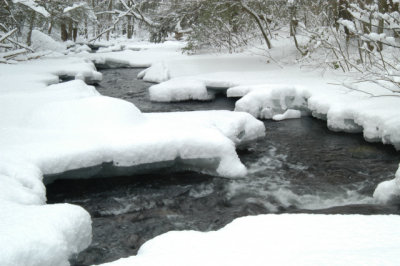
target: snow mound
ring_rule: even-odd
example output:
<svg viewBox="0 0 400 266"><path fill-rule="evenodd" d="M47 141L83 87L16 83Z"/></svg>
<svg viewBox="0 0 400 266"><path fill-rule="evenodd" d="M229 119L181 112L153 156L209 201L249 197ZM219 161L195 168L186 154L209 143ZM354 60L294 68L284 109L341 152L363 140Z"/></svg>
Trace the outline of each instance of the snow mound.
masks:
<svg viewBox="0 0 400 266"><path fill-rule="evenodd" d="M265 85L262 89L258 86L253 89L239 87L228 89L227 95L230 96L235 95L235 97L242 94L246 95L236 102L235 111L240 111L247 112L256 117L264 119L274 119L279 120L291 117L299 117L300 113L291 111L284 113L291 109L302 110L307 111L307 100L309 95L303 88L290 85L271 85L273 86Z"/></svg>
<svg viewBox="0 0 400 266"><path fill-rule="evenodd" d="M151 86L149 89L149 92L151 101L162 102L169 102L191 100L210 100L214 98L214 95L209 93L206 86L205 82L198 80L190 78L175 78L159 84Z"/></svg>
<svg viewBox="0 0 400 266"><path fill-rule="evenodd" d="M273 120L278 121L289 119L294 119L301 118L302 114L301 111L297 110L289 109L284 112L286 113L275 115L272 118Z"/></svg>
<svg viewBox="0 0 400 266"><path fill-rule="evenodd" d="M398 243L400 235L396 230L400 224L400 217L395 216L321 215L265 215L240 218L218 231L209 232L181 231L168 232L149 241L140 248L138 255L103 264L103 266L154 265L275 265L396 265L400 263ZM371 231L376 237L371 237Z"/></svg>
<svg viewBox="0 0 400 266"><path fill-rule="evenodd" d="M1 210L0 215L0 245L2 249L0 257L0 265L48 266L61 265L69 265L68 260L72 254L76 254L88 247L91 241L91 223L90 216L83 208L67 204L44 205L38 206L28 206L7 202L0 201Z"/></svg>
<svg viewBox="0 0 400 266"><path fill-rule="evenodd" d="M400 201L400 164L398 169L393 180L385 181L379 184L375 190L373 196L379 203L385 204L390 203L394 203L398 204Z"/></svg>
<svg viewBox="0 0 400 266"><path fill-rule="evenodd" d="M160 83L166 81L171 78L170 77L169 70L164 62L160 62L154 64L150 67L142 71L138 74L138 78L140 78L144 80L149 82Z"/></svg>
<svg viewBox="0 0 400 266"><path fill-rule="evenodd" d="M195 111L193 112L181 112L159 113L152 113L144 114L147 119L161 124L166 122L173 124L177 123L196 126L207 127L214 127L237 145L242 145L265 136L265 127L263 123L246 113L241 112L219 111Z"/></svg>
<svg viewBox="0 0 400 266"><path fill-rule="evenodd" d="M66 51L67 47L62 43L56 41L49 36L37 30L33 30L32 33L31 42L32 40L31 48L37 52L42 51L49 51L58 52L62 53Z"/></svg>
<svg viewBox="0 0 400 266"><path fill-rule="evenodd" d="M139 109L128 102L110 97L97 96L65 101L58 101L41 106L34 110L26 119L26 126L34 128L43 129L53 128L54 129L62 129L101 130L109 126L112 120L112 126L134 125L143 122L143 117Z"/></svg>

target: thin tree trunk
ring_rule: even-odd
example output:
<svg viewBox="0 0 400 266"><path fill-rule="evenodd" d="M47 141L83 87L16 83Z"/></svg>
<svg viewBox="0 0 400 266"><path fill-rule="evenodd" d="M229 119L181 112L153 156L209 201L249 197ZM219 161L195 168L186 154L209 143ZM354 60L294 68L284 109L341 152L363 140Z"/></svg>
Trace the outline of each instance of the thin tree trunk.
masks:
<svg viewBox="0 0 400 266"><path fill-rule="evenodd" d="M387 1L385 0L379 0L378 5L378 11L383 14L389 10L387 10L388 8ZM384 30L384 21L381 17L381 19L379 19L378 32L378 34L382 34ZM378 42L378 50L382 52L383 46L382 42Z"/></svg>
<svg viewBox="0 0 400 266"><path fill-rule="evenodd" d="M68 40L68 36L67 27L65 23L61 23L61 38L63 42L64 40L64 42Z"/></svg>
<svg viewBox="0 0 400 266"><path fill-rule="evenodd" d="M272 47L270 41L264 28L262 24L261 18L252 10L242 1L240 1L240 3L244 11L248 13L256 22L260 30L267 45L268 49L271 49Z"/></svg>
<svg viewBox="0 0 400 266"><path fill-rule="evenodd" d="M29 29L27 37L27 42L26 42L29 47L31 44L32 31L33 31L35 19L36 17L36 12L32 11L31 13L30 20Z"/></svg>
<svg viewBox="0 0 400 266"><path fill-rule="evenodd" d="M108 11L112 11L113 4L113 0L109 0L108 9ZM108 16L109 25L113 24L112 23L112 16L110 13ZM109 31L107 31L106 36L107 41L109 41L110 37L110 34L111 30Z"/></svg>
<svg viewBox="0 0 400 266"><path fill-rule="evenodd" d="M68 40L72 40L73 38L73 23L72 19L69 19L68 26Z"/></svg>

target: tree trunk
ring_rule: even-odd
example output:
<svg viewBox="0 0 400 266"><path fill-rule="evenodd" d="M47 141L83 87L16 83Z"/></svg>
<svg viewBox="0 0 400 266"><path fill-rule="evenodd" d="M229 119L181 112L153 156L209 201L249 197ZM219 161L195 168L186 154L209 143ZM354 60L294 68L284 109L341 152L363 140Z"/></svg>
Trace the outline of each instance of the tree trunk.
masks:
<svg viewBox="0 0 400 266"><path fill-rule="evenodd" d="M132 16L128 16L127 19L128 19L127 30L127 38L130 39L132 38L133 34L133 29Z"/></svg>
<svg viewBox="0 0 400 266"><path fill-rule="evenodd" d="M388 5L386 0L379 0L378 5L378 9L379 13L383 14L387 12L388 12ZM378 34L382 34L384 31L384 20L381 18L379 21L378 30ZM382 51L383 47L383 46L382 42L378 42L378 47L377 47L379 51Z"/></svg>
<svg viewBox="0 0 400 266"><path fill-rule="evenodd" d="M36 12L32 11L31 13L29 25L29 29L27 37L27 42L26 42L29 47L31 44L32 31L33 31L35 19L36 17Z"/></svg>
<svg viewBox="0 0 400 266"><path fill-rule="evenodd" d="M76 26L73 28L73 33L72 36L73 34L72 38L73 36L73 41L76 42L78 30Z"/></svg>
<svg viewBox="0 0 400 266"><path fill-rule="evenodd" d="M65 23L61 23L61 38L63 42L64 40L64 42L68 40L68 36L67 27Z"/></svg>
<svg viewBox="0 0 400 266"><path fill-rule="evenodd" d="M48 35L50 35L52 33L53 23L53 19L51 19L49 25L48 31Z"/></svg>
<svg viewBox="0 0 400 266"><path fill-rule="evenodd" d="M69 18L68 25L68 40L72 40L73 38L73 21L70 19Z"/></svg>
<svg viewBox="0 0 400 266"><path fill-rule="evenodd" d="M113 4L113 0L109 0L108 9L108 11L112 11ZM112 23L112 15L110 14L108 16L108 20L110 26ZM106 38L108 42L110 38L110 32L112 31L108 31L106 34Z"/></svg>
<svg viewBox="0 0 400 266"><path fill-rule="evenodd" d="M260 30L267 45L268 49L271 49L272 47L270 41L264 28L262 24L262 23L261 19L258 14L257 14L246 5L242 0L240 3L244 11L248 13L256 22Z"/></svg>

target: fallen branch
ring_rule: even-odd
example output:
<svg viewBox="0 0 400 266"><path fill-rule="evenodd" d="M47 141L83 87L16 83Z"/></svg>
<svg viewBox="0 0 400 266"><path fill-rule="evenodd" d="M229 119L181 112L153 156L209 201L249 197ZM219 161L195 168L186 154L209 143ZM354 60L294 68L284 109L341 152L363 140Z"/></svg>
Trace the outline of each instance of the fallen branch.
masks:
<svg viewBox="0 0 400 266"><path fill-rule="evenodd" d="M28 52L26 49L19 49L17 50L11 51L3 53L0 54L0 58L1 57L5 59L11 59L17 56Z"/></svg>
<svg viewBox="0 0 400 266"><path fill-rule="evenodd" d="M34 52L34 50L29 47L14 40L10 38L8 38L8 41L18 46L27 50L31 52Z"/></svg>
<svg viewBox="0 0 400 266"><path fill-rule="evenodd" d="M4 35L0 37L0 43L6 40L13 34L18 30L16 28L8 32Z"/></svg>

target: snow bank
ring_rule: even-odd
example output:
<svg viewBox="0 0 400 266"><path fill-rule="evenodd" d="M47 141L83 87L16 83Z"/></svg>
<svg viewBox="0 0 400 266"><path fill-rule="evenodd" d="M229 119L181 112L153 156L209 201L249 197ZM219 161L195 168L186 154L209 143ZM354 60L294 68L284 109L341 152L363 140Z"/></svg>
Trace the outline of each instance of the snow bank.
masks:
<svg viewBox="0 0 400 266"><path fill-rule="evenodd" d="M29 205L28 206L0 200L1 211L0 214L0 246L2 251L0 257L0 265L54 266L55 265L69 265L68 260L71 254L75 254L85 249L91 243L91 224L90 215L80 207L67 204L62 204L35 206Z"/></svg>
<svg viewBox="0 0 400 266"><path fill-rule="evenodd" d="M151 66L151 67L144 70L138 74L138 78L141 78L146 81L151 82L159 83L165 81L167 81L170 77L170 75L168 69L165 64L166 63L161 62L160 63L156 63Z"/></svg>
<svg viewBox="0 0 400 266"><path fill-rule="evenodd" d="M237 145L241 145L265 136L265 129L264 124L260 121L255 119L249 114L240 112L220 111L195 111L193 112L181 112L159 113L150 113L144 114L147 118L159 124L168 123L174 124L179 123L193 126L214 127L220 131L223 135L227 137Z"/></svg>
<svg viewBox="0 0 400 266"><path fill-rule="evenodd" d="M400 217L394 216L365 216L353 215L349 216L339 215L261 215L263 216L246 217L237 219L219 231L205 233L192 231L168 232L149 241L140 248L138 255L101 265L108 266L145 265L257 265L396 265L400 263L398 242L400 241L400 234L396 233L400 222Z"/></svg>
<svg viewBox="0 0 400 266"><path fill-rule="evenodd" d="M65 44L58 42L54 40L49 36L37 30L33 30L32 33L31 39L32 45L31 43L31 48L37 52L42 51L46 51L61 52L59 53L65 52L67 48Z"/></svg>
<svg viewBox="0 0 400 266"><path fill-rule="evenodd" d="M154 63L158 69L157 64L169 59L175 59L185 57L180 50L186 45L181 42L174 42L172 41L156 44L145 42L134 43L130 42L124 43L122 40L118 45L114 45L109 48L100 49L100 53L88 54L84 56L92 61L96 64L100 64L107 65L109 62L112 67L114 62L123 63L127 67L148 68ZM118 52L109 52L116 49L117 48L126 49Z"/></svg>
<svg viewBox="0 0 400 266"><path fill-rule="evenodd" d="M162 102L168 102L190 100L210 100L214 98L214 95L208 92L206 85L204 81L198 80L191 78L175 78L160 84L154 85L149 88L149 92L151 101ZM144 78L148 79L148 75L146 73Z"/></svg>
<svg viewBox="0 0 400 266"><path fill-rule="evenodd" d="M393 203L398 204L400 201L400 165L397 171L393 180L385 181L379 184L375 190L373 196L377 201L384 204L389 203Z"/></svg>
<svg viewBox="0 0 400 266"><path fill-rule="evenodd" d="M246 94L246 96L237 101L235 110L247 112L253 115L253 116L265 119L271 119L275 117L277 120L284 117L280 115L291 109L306 110L307 106L307 99L309 96L307 92L302 88L289 85L273 85L271 86L267 85L261 88L257 86L256 89L252 90ZM249 89L241 86L229 89L227 92L228 97L241 95L240 91L243 93ZM297 118L300 115L296 114Z"/></svg>

